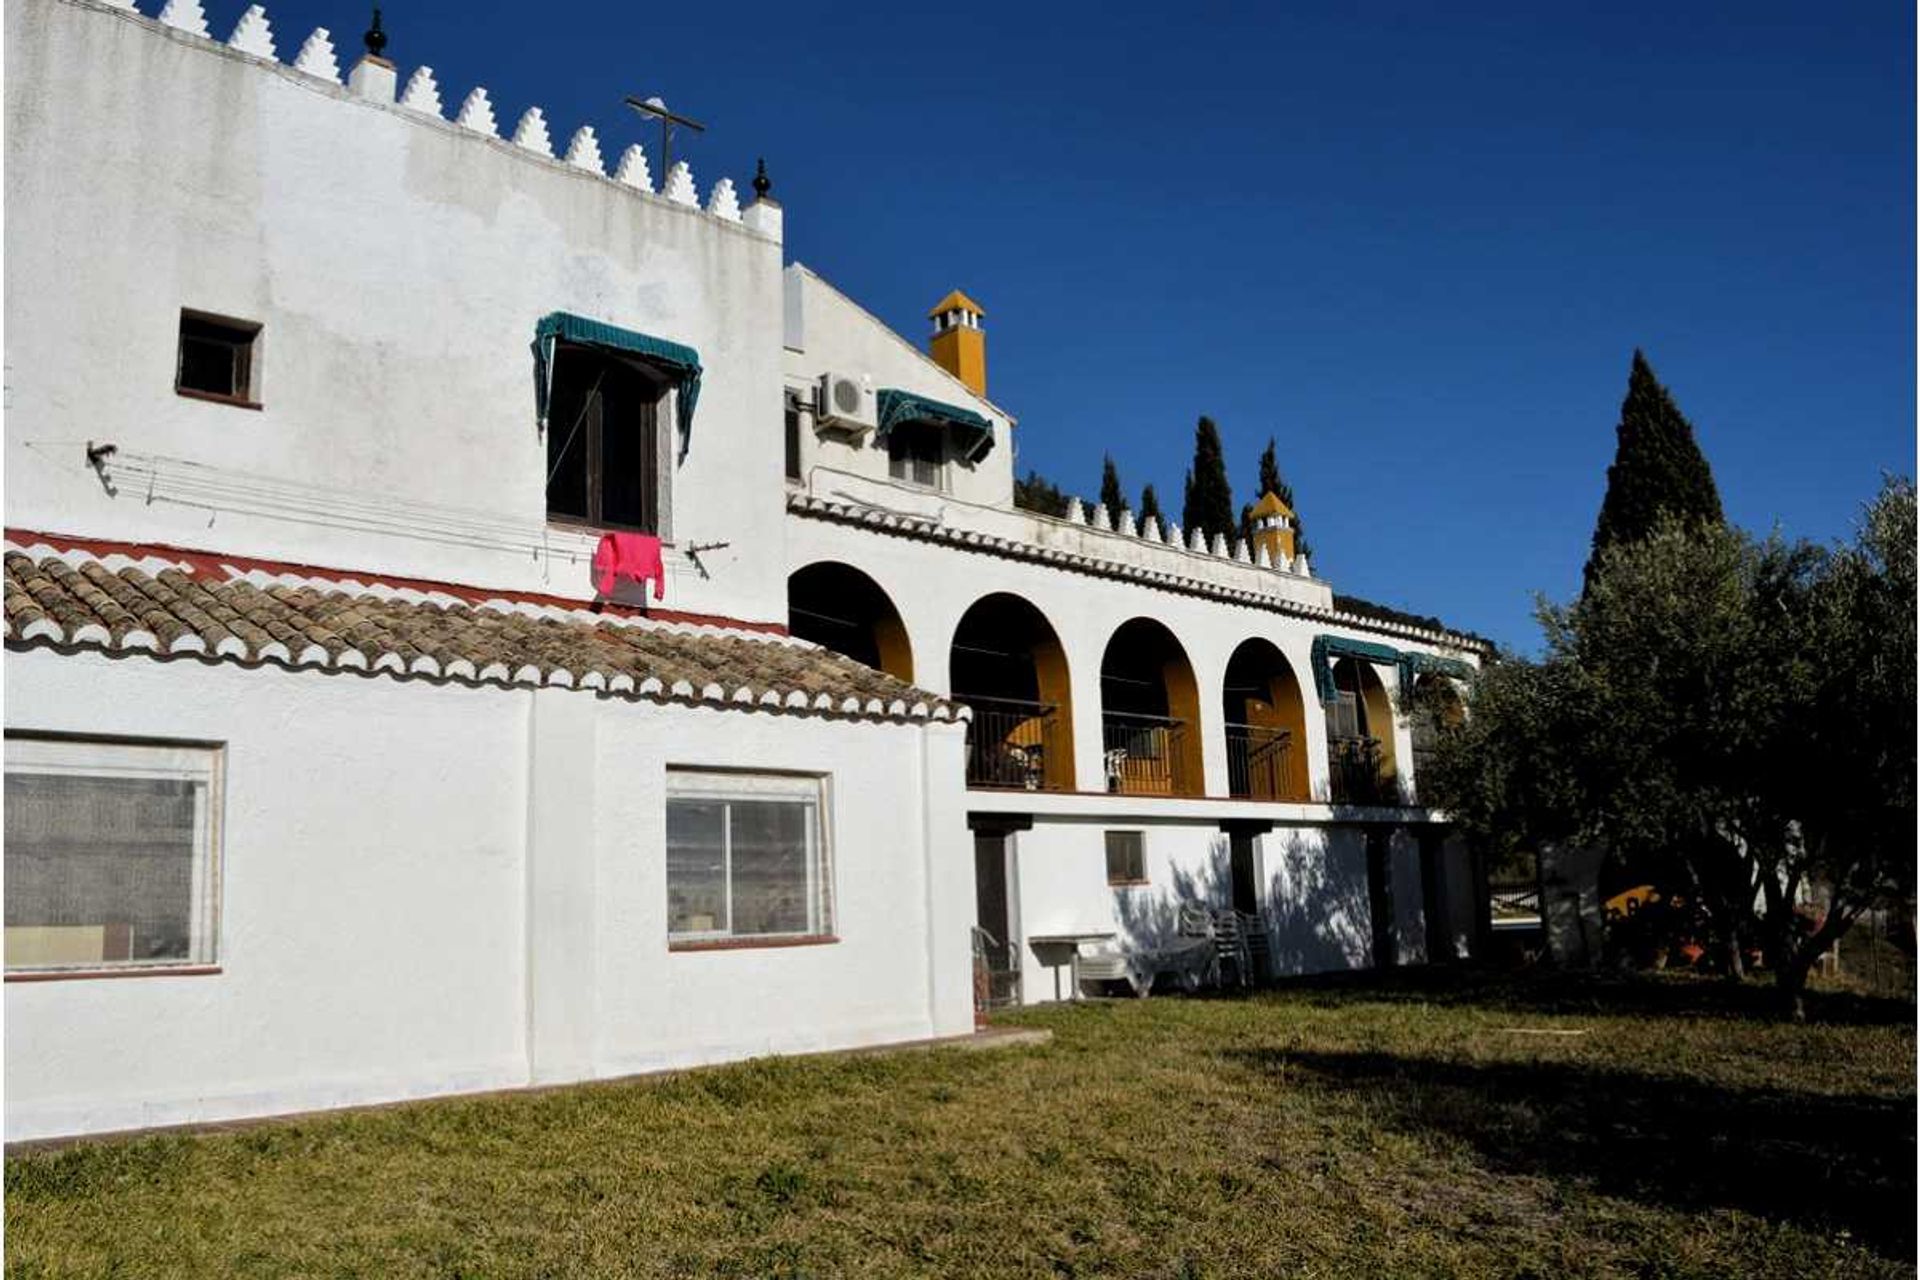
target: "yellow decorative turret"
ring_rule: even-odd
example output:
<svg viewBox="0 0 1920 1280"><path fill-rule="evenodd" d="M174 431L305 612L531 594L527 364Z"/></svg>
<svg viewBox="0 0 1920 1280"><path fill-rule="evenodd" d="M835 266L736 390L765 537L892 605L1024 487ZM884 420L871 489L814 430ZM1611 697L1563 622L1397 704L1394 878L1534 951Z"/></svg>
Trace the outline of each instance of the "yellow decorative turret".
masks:
<svg viewBox="0 0 1920 1280"><path fill-rule="evenodd" d="M1259 550L1264 549L1274 567L1283 567L1292 563L1295 555L1296 520L1294 511L1272 491L1267 491L1252 508L1252 540L1257 558Z"/></svg>
<svg viewBox="0 0 1920 1280"><path fill-rule="evenodd" d="M928 313L935 326L929 344L932 359L965 384L977 395L984 397L986 393L986 362L984 333L980 323L985 311L960 291L954 289Z"/></svg>

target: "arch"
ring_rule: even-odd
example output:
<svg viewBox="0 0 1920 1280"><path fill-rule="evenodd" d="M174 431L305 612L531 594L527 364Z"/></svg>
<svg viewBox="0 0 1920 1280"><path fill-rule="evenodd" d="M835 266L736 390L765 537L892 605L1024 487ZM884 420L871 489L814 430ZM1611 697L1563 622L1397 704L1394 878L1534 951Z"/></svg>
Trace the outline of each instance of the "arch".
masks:
<svg viewBox="0 0 1920 1280"><path fill-rule="evenodd" d="M1162 622L1139 616L1118 626L1106 645L1101 665L1102 731L1107 789L1128 794L1169 795L1201 795L1204 791L1200 734L1200 695L1192 665L1178 639Z"/></svg>
<svg viewBox="0 0 1920 1280"><path fill-rule="evenodd" d="M1425 673L1416 677L1408 704L1408 711L1414 786L1421 787L1428 761L1432 758L1443 729L1460 725L1465 719L1465 706L1454 680L1435 673Z"/></svg>
<svg viewBox="0 0 1920 1280"><path fill-rule="evenodd" d="M1399 787L1392 699L1372 663L1349 656L1338 659L1331 668L1337 697L1328 707L1328 736L1331 797L1334 803L1379 805L1397 803Z"/></svg>
<svg viewBox="0 0 1920 1280"><path fill-rule="evenodd" d="M968 748L968 785L1072 791L1074 784L1072 702L1067 658L1057 632L1036 605L1011 593L992 593L976 601L958 621L950 649L950 676L954 699L972 708Z"/></svg>
<svg viewBox="0 0 1920 1280"><path fill-rule="evenodd" d="M1226 737L1230 796L1267 800L1304 802L1310 799L1305 753L1306 733L1305 703L1300 682L1284 655L1272 642L1255 636L1244 641L1231 654L1222 679L1222 704Z"/></svg>
<svg viewBox="0 0 1920 1280"><path fill-rule="evenodd" d="M840 562L826 561L809 565L790 574L788 582L789 633L905 681L912 681L914 669L910 640L899 612L883 588L866 573Z"/></svg>

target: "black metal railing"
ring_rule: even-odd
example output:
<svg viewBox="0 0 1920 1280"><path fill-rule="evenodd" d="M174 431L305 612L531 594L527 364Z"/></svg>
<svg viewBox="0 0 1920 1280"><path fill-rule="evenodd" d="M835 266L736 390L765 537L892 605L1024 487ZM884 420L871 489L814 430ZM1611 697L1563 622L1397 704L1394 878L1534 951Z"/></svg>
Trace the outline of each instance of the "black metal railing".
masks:
<svg viewBox="0 0 1920 1280"><path fill-rule="evenodd" d="M1016 1007L1020 1004L1021 975L1017 947L1003 943L985 929L975 926L973 930L973 947L975 1011L977 1019L997 1009Z"/></svg>
<svg viewBox="0 0 1920 1280"><path fill-rule="evenodd" d="M1333 803L1356 805L1390 805L1399 803L1397 788L1392 780L1381 777L1382 751L1380 741L1371 737L1336 737L1329 737L1330 790Z"/></svg>
<svg viewBox="0 0 1920 1280"><path fill-rule="evenodd" d="M1133 795L1183 795L1196 793L1185 756L1189 725L1182 719L1108 711L1102 717L1104 761L1107 791Z"/></svg>
<svg viewBox="0 0 1920 1280"><path fill-rule="evenodd" d="M968 694L956 694L955 700L972 709L968 732L967 784L971 787L1034 790L1062 789L1061 784L1049 781L1049 761L1057 779L1071 766L1060 731L1057 705Z"/></svg>
<svg viewBox="0 0 1920 1280"><path fill-rule="evenodd" d="M1227 751L1229 793L1232 797L1265 800L1294 800L1307 798L1300 773L1301 763L1291 732L1271 726L1228 723L1225 727Z"/></svg>

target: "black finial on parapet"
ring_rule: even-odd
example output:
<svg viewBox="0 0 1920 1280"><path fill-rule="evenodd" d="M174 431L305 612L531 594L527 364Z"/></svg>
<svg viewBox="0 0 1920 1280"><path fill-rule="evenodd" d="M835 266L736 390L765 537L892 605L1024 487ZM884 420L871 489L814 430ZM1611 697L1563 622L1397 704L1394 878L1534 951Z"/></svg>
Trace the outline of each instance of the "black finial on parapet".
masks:
<svg viewBox="0 0 1920 1280"><path fill-rule="evenodd" d="M757 199L765 199L769 195L772 185L767 173L764 158L759 158L757 162L757 171L751 183Z"/></svg>
<svg viewBox="0 0 1920 1280"><path fill-rule="evenodd" d="M372 25L364 34L363 38L368 54L377 58L381 57L388 42L388 38L382 27L381 10L377 6L373 8Z"/></svg>

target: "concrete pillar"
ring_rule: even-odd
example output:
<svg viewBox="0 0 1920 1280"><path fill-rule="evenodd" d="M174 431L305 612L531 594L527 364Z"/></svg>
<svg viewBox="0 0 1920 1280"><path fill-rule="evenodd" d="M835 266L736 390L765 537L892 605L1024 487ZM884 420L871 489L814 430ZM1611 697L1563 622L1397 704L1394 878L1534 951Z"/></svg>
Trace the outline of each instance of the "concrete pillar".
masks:
<svg viewBox="0 0 1920 1280"><path fill-rule="evenodd" d="M767 197L761 197L742 210L741 221L749 228L778 241L783 239L783 210L779 203Z"/></svg>
<svg viewBox="0 0 1920 1280"><path fill-rule="evenodd" d="M1103 792L1107 787L1104 759L1103 707L1100 675L1105 636L1080 645L1075 649L1073 637L1063 637L1063 642L1069 646L1069 671L1074 713L1075 788L1085 792Z"/></svg>
<svg viewBox="0 0 1920 1280"><path fill-rule="evenodd" d="M1387 830L1393 879L1392 896L1395 914L1396 956L1398 964L1423 964L1428 960L1427 939L1428 924L1425 909L1421 849L1409 827L1395 826Z"/></svg>
<svg viewBox="0 0 1920 1280"><path fill-rule="evenodd" d="M389 104L395 101L397 73L395 64L370 54L362 57L350 70L347 85L353 96Z"/></svg>
<svg viewBox="0 0 1920 1280"><path fill-rule="evenodd" d="M1376 665L1375 670L1381 676L1382 682L1392 693L1391 704L1393 709L1391 717L1393 754L1396 774L1402 795L1411 797L1413 776L1411 726L1405 711L1409 708L1410 690L1400 688L1398 671Z"/></svg>

